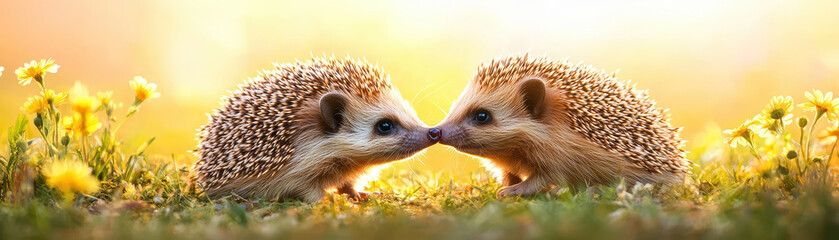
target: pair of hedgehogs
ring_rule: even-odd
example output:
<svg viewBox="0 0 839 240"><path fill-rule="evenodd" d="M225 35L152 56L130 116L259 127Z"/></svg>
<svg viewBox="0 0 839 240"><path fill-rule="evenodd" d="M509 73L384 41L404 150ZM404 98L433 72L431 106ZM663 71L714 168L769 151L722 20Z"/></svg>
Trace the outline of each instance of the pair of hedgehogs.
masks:
<svg viewBox="0 0 839 240"><path fill-rule="evenodd" d="M356 199L365 197L366 193L355 190L362 176L375 174L380 166L409 157L436 143L452 146L460 152L480 157L503 185L498 196L532 195L553 185L580 186L611 183L623 178L629 183L676 183L684 180L689 166L677 128L671 127L664 113L647 94L610 74L585 65L547 58L534 58L525 54L494 59L481 65L442 123L435 127L426 126L392 85L387 75L377 67L362 60L329 58L315 58L306 62L279 65L247 81L222 101L223 106L212 113L208 124L199 132L198 161L194 167L194 179L212 199L234 194L247 198L294 199L312 202L322 199L330 188Z"/></svg>

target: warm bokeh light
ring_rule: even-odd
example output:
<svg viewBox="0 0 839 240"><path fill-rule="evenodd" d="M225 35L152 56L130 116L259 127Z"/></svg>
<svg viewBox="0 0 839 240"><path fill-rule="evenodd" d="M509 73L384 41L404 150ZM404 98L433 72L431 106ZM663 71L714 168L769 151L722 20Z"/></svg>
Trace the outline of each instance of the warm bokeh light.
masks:
<svg viewBox="0 0 839 240"><path fill-rule="evenodd" d="M620 70L619 77L630 80L649 90L660 106L670 108L674 125L685 127L684 135L689 141L712 122L731 129L753 112L760 111L774 95L792 95L798 103L806 100L801 93L811 89L839 92L839 10L839 1L809 1L805 3L787 3L780 1L657 1L643 4L635 1L576 1L568 3L505 3L429 1L418 3L357 1L321 3L302 1L32 1L1 2L0 29L5 33L0 40L0 65L6 68L0 80L0 135L4 136L23 102L40 91L36 85L21 86L11 71L34 59L53 58L61 67L59 73L45 75L45 84L52 89L69 89L77 80L90 87L92 92L116 89L113 101L131 105L134 94L126 83L138 74L160 86L161 97L143 104L142 113L128 120L133 128L122 129L119 134L131 139L127 146L136 146L153 136L158 137L148 152L182 155L195 160L187 151L195 148L195 130L207 122L206 113L219 106L219 99L243 80L275 62L288 62L323 54L361 56L383 67L403 96L413 104L423 121L431 126L441 121L481 60L522 51L559 58L566 56L611 71ZM396 165L394 169L424 169L464 176L481 170L477 161L442 146L435 146L414 160Z"/></svg>

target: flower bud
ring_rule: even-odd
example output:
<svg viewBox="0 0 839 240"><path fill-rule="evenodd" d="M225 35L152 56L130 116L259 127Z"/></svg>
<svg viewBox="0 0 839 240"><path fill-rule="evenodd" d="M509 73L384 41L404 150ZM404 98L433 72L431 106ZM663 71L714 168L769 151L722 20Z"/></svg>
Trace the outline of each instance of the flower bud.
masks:
<svg viewBox="0 0 839 240"><path fill-rule="evenodd" d="M69 144L70 138L70 137L66 135L62 137L60 141L63 146L67 146Z"/></svg>
<svg viewBox="0 0 839 240"><path fill-rule="evenodd" d="M779 166L778 168L778 172L783 175L787 175L789 174L789 170L786 168L782 166Z"/></svg>
<svg viewBox="0 0 839 240"><path fill-rule="evenodd" d="M821 162L823 159L820 157L815 157L814 159L813 157L813 162L816 163Z"/></svg>
<svg viewBox="0 0 839 240"><path fill-rule="evenodd" d="M800 128L804 128L808 123L808 118L803 116L798 118L798 125Z"/></svg>
<svg viewBox="0 0 839 240"><path fill-rule="evenodd" d="M39 113L33 121L33 122L36 127L36 128L41 129L43 126L43 120Z"/></svg>
<svg viewBox="0 0 839 240"><path fill-rule="evenodd" d="M797 152L790 150L792 151L789 151L786 155L787 158L790 159L794 159L798 157L798 156Z"/></svg>

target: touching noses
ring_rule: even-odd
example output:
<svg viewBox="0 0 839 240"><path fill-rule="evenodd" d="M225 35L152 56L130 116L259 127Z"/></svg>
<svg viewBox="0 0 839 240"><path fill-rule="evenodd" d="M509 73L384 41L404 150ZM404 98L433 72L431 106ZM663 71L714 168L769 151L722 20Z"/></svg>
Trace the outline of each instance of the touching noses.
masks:
<svg viewBox="0 0 839 240"><path fill-rule="evenodd" d="M429 139L435 142L437 142L440 138L442 131L438 128L434 127L436 128L429 128L427 136L428 134Z"/></svg>

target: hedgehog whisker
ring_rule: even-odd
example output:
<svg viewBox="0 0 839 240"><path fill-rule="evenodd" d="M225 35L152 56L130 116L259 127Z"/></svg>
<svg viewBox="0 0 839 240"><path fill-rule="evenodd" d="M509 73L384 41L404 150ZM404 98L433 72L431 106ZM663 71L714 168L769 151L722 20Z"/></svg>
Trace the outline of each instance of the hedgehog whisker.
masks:
<svg viewBox="0 0 839 240"><path fill-rule="evenodd" d="M411 100L410 103L412 105L414 104L416 99L419 95L421 93L432 86L433 85L427 85L427 86L419 90Z"/></svg>
<svg viewBox="0 0 839 240"><path fill-rule="evenodd" d="M435 103L432 104L439 109L439 110L445 114L448 114L446 110L445 110L437 104Z"/></svg>
<svg viewBox="0 0 839 240"><path fill-rule="evenodd" d="M448 85L448 82L447 82L443 84L443 85L428 93L417 101L421 101L426 98L432 94L433 94L440 90ZM430 84L429 86L431 86Z"/></svg>

